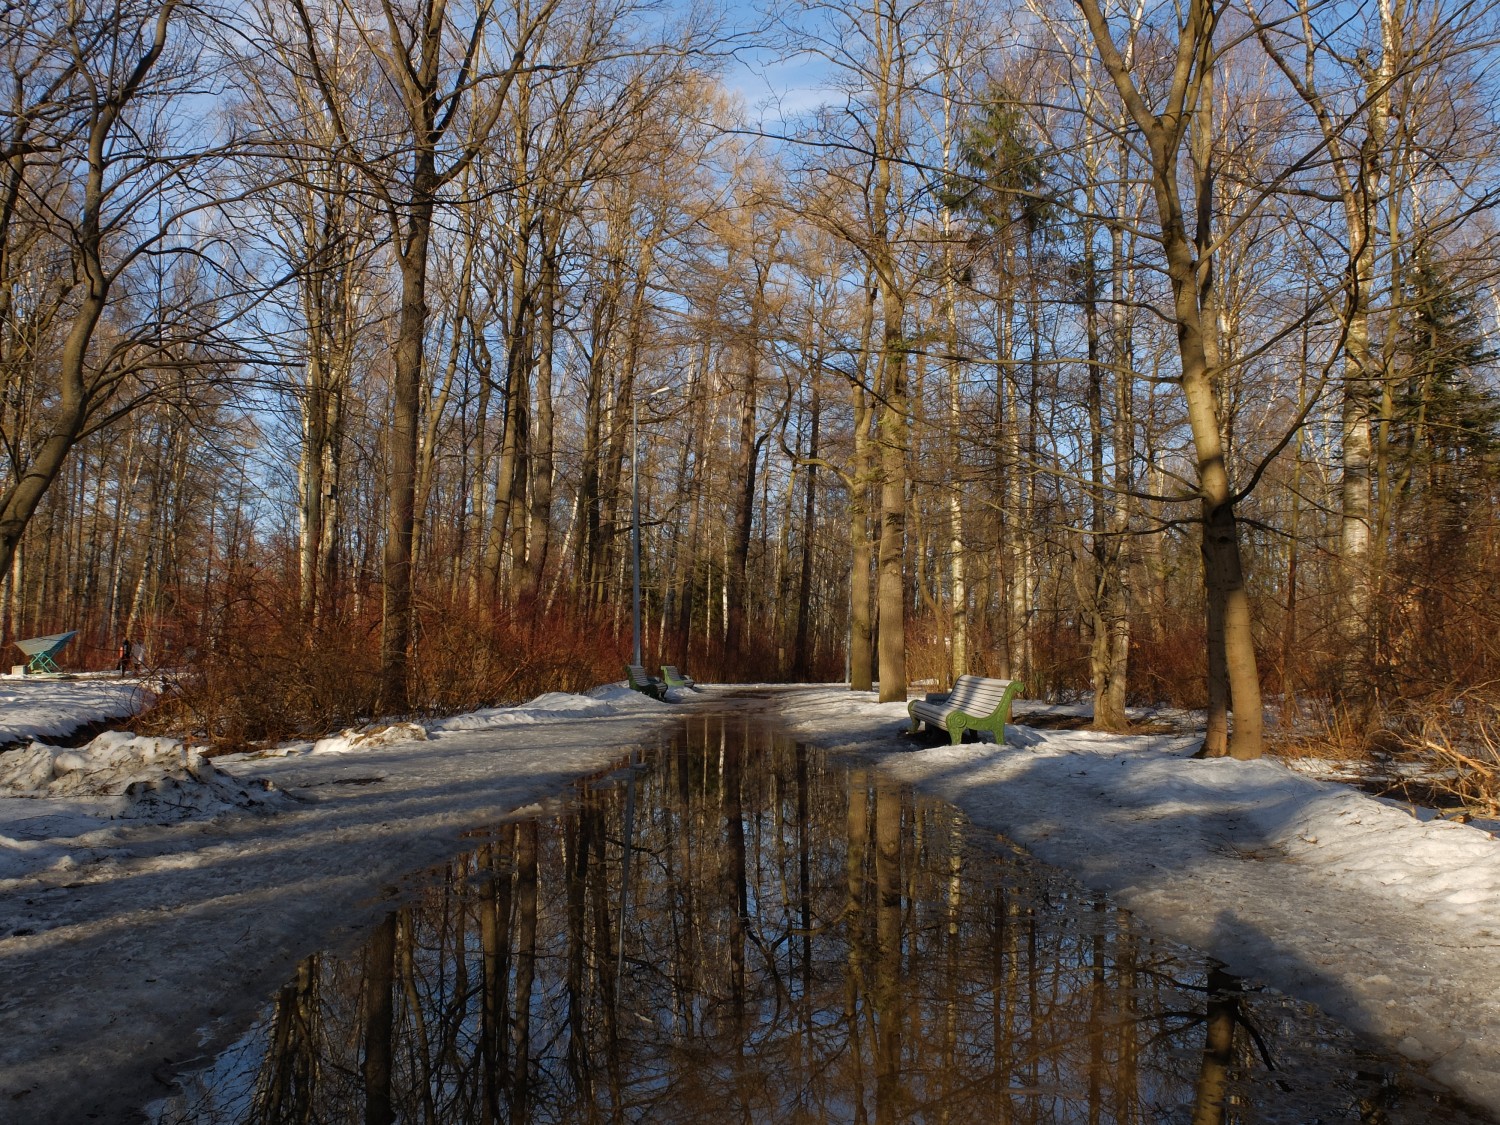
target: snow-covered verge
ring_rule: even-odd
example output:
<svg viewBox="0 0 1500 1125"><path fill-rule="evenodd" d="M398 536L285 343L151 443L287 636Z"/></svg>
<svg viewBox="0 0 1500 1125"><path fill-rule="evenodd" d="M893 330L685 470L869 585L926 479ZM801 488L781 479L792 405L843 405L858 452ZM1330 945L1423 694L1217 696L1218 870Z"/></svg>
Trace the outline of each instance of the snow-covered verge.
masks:
<svg viewBox="0 0 1500 1125"><path fill-rule="evenodd" d="M366 726L326 739L203 763L232 784L286 795L272 816L205 804L143 819L119 816L115 788L188 768L195 757L175 744L106 738L100 745L116 765L46 749L0 756L25 796L0 797L0 977L0 1122L114 1120L166 1091L172 1072L203 1061L242 1029L309 951L357 941L385 910L400 878L451 856L462 833L529 811L665 733L684 710L614 686L417 726ZM962 807L972 819L1107 892L1159 932L1216 955L1233 971L1306 999L1429 1066L1433 1076L1496 1113L1500 1107L1500 843L1472 826L1422 821L1408 810L1270 763L1189 760L1200 735L1115 736L1010 726L1006 743L951 747L903 738L905 707L842 688L765 688L735 705L776 714L804 742L851 752ZM691 698L696 709L727 704L714 690ZM41 796L75 786L96 795Z"/></svg>
<svg viewBox="0 0 1500 1125"><path fill-rule="evenodd" d="M808 743L867 755L892 775L957 804L977 825L1002 834L1113 897L1159 932L1216 956L1232 971L1320 1005L1328 1013L1428 1066L1430 1075L1492 1112L1500 1112L1500 843L1483 828L1427 818L1344 785L1310 779L1271 761L1193 760L1201 735L1132 737L1010 726L1004 748L988 743L951 746L904 738L905 705L875 703L872 696L825 687L777 692L771 698L794 734Z"/></svg>
<svg viewBox="0 0 1500 1125"><path fill-rule="evenodd" d="M37 747L0 755L13 794L0 800L0 1028L0 1121L36 1123L118 1120L166 1091L169 1076L240 1033L305 955L362 935L386 911L400 879L454 855L465 831L485 828L566 791L572 780L612 767L670 727L682 710L612 685L578 697L543 697L535 707L500 709L424 727L375 727L263 754L204 760L170 741L108 736L76 752ZM221 784L280 802L271 816L205 800L144 818L120 816L129 786L158 784L181 773L197 793Z"/></svg>
<svg viewBox="0 0 1500 1125"><path fill-rule="evenodd" d="M139 681L82 677L70 678L26 678L0 676L0 746L40 739L65 737L80 728L94 723L127 717L141 710L156 698L150 688Z"/></svg>

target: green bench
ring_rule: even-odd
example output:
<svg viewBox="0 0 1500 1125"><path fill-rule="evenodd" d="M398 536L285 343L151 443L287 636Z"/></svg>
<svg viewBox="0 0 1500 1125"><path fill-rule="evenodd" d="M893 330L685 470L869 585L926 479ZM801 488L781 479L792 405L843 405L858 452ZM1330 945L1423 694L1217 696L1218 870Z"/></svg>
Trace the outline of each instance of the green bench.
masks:
<svg viewBox="0 0 1500 1125"><path fill-rule="evenodd" d="M1010 715L1011 702L1025 687L1021 681L966 675L958 677L950 693L929 693L923 700L913 700L908 705L911 733L915 734L924 721L930 730L943 729L948 733L951 744L960 744L966 731L992 731L998 743L1004 743L1004 726Z"/></svg>
<svg viewBox="0 0 1500 1125"><path fill-rule="evenodd" d="M662 665L662 678L668 688L686 688L696 692L702 691L691 677L679 672L676 666L670 665Z"/></svg>
<svg viewBox="0 0 1500 1125"><path fill-rule="evenodd" d="M667 685L647 673L642 665L626 665L627 681L630 688L661 701L666 700Z"/></svg>

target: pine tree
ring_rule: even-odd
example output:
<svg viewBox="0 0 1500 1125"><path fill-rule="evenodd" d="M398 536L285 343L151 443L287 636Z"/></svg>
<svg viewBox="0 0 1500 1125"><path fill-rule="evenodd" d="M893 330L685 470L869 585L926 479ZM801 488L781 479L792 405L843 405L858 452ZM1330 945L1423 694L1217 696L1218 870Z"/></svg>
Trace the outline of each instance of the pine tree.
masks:
<svg viewBox="0 0 1500 1125"><path fill-rule="evenodd" d="M1403 487L1442 523L1461 519L1480 477L1493 476L1500 445L1500 393L1493 384L1493 362L1499 354L1491 344L1472 292L1461 287L1457 271L1425 252L1419 255L1406 285L1403 357L1405 363L1393 396L1390 445Z"/></svg>

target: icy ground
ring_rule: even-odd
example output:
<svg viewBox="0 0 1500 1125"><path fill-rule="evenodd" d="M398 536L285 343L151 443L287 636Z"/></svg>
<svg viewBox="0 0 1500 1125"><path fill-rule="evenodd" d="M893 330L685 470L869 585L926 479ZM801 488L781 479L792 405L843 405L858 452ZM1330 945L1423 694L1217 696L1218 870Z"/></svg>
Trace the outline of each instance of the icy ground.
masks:
<svg viewBox="0 0 1500 1125"><path fill-rule="evenodd" d="M251 756L199 760L195 778L186 752L168 753L154 740L108 735L73 753L31 749L0 754L12 794L0 800L0 1125L117 1121L167 1091L170 1073L209 1059L249 1024L304 956L357 940L386 913L400 878L443 861L461 850L461 836L556 798L574 779L610 768L669 728L681 711L612 685L581 696L544 696L524 708L498 709L418 728L376 728ZM161 777L178 776L182 797L174 811L138 808L153 761ZM251 807L235 789L263 798Z"/></svg>
<svg viewBox="0 0 1500 1125"><path fill-rule="evenodd" d="M207 1060L245 1027L307 952L356 942L383 913L400 877L450 857L465 829L482 829L555 798L576 777L609 768L668 730L685 709L610 686L582 696L546 695L524 708L496 709L425 726L378 727L212 763L160 741L108 736L75 753L34 747L0 756L0 786L23 795L0 798L0 1123L111 1120L163 1093L172 1073ZM1500 1110L1500 843L1478 827L1431 821L1340 784L1313 781L1272 762L1191 761L1197 736L1113 736L1009 726L1006 745L936 746L902 737L906 709L837 687L762 688L738 700L717 689L691 698L694 708L746 707L777 717L803 742L855 753L893 775L958 804L976 824L1004 835L1112 896L1159 932L1220 957L1230 970L1317 1003L1331 1014L1429 1066L1431 1075L1497 1114ZM171 778L175 805L148 801Z"/></svg>

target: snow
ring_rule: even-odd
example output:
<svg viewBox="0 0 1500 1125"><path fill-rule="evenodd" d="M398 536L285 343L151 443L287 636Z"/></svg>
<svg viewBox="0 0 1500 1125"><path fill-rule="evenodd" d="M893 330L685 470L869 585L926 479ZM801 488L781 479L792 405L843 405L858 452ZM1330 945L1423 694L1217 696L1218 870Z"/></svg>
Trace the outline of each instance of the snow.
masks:
<svg viewBox="0 0 1500 1125"><path fill-rule="evenodd" d="M1500 843L1482 827L1423 817L1342 784L1314 780L1272 761L1194 760L1201 734L1136 737L1009 726L1004 749L989 742L953 747L903 739L905 706L835 689L809 689L777 697L792 733L813 744L871 755L890 775L952 801L979 826L1002 834L1128 908L1158 932L1216 956L1231 971L1316 1003L1334 1017L1427 1065L1430 1075L1492 1112L1500 1111Z"/></svg>
<svg viewBox="0 0 1500 1125"><path fill-rule="evenodd" d="M388 910L402 878L450 858L462 848L462 835L554 803L577 779L617 767L670 728L682 710L612 685L579 697L544 697L541 706L498 710L470 720L477 729L407 728L355 731L335 753L308 743L202 763L247 791L282 794L280 808L250 810L187 802L153 817L120 817L123 794L51 796L60 754L53 749L14 751L0 757L25 794L0 798L0 1025L0 1122L56 1123L121 1119L164 1092L172 1069L190 1066L243 1030L304 956L358 938ZM162 779L188 766L192 753L161 744L120 753L123 743L105 739L98 761L92 744L61 763L110 778L109 790L158 753Z"/></svg>
<svg viewBox="0 0 1500 1125"><path fill-rule="evenodd" d="M291 799L264 775L239 779L231 771L244 771L246 762L328 755L366 756L371 751L397 746L409 752L448 733L528 728L550 720L599 717L640 710L666 715L672 707L616 685L607 685L580 696L551 692L522 707L492 708L423 725L412 721L366 724L314 742L294 742L260 751L222 756L210 761L202 752L175 739L104 732L83 747L68 750L38 742L0 756L0 892L47 866L69 871L88 861L117 854L111 822L132 820L163 824L193 820L210 820L235 811L284 811ZM25 797L36 804L4 799ZM80 692L85 707L91 697Z"/></svg>
<svg viewBox="0 0 1500 1125"><path fill-rule="evenodd" d="M129 679L81 677L18 677L0 675L0 746L37 739L66 737L79 728L98 722L119 719L134 714L154 698L154 693L139 681Z"/></svg>
<svg viewBox="0 0 1500 1125"><path fill-rule="evenodd" d="M0 810L0 943L0 970L9 984L0 998L0 1115L37 1122L111 1118L166 1092L164 1082L240 1032L307 952L354 942L383 914L402 876L453 855L463 833L550 807L575 779L617 767L689 711L731 707L776 717L802 742L848 753L959 806L979 827L1001 834L1111 896L1155 930L1218 957L1233 972L1318 1004L1334 1017L1427 1065L1432 1076L1494 1113L1500 1108L1500 842L1482 828L1445 821L1267 761L1192 760L1196 733L1125 736L1008 726L1006 744L937 745L904 737L905 707L839 687L759 687L737 698L718 688L662 704L614 684L583 695L558 695L426 724L370 724L329 738L210 761L173 742L108 735L75 752L35 745L0 758ZM171 799L154 808L130 797L168 781Z"/></svg>

